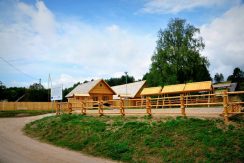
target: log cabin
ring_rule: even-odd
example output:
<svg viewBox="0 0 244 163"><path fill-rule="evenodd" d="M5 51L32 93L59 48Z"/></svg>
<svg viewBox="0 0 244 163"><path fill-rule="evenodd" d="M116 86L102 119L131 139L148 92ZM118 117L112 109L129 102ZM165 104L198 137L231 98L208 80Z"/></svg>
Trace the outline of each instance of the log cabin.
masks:
<svg viewBox="0 0 244 163"><path fill-rule="evenodd" d="M141 95L140 95L142 91L146 86L147 88L146 81L144 80L142 81L140 81L126 84L120 85L115 86L111 87L116 93L117 94L113 96L114 101L115 100L119 100L120 98L125 99L139 99L133 101L131 100L127 101L125 105L132 106L136 106L138 102L140 102ZM114 105L119 105L118 103Z"/></svg>
<svg viewBox="0 0 244 163"><path fill-rule="evenodd" d="M115 91L102 79L98 79L100 80L96 80L85 83L83 83L74 88L71 92L66 95L65 97L68 98L68 102L87 101L99 101L101 100L106 101L111 100L113 99L113 95L116 95Z"/></svg>

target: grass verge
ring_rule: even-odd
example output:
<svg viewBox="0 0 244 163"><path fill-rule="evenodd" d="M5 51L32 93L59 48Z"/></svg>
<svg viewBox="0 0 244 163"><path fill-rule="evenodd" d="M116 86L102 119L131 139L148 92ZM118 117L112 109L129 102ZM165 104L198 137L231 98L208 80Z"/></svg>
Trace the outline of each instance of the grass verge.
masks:
<svg viewBox="0 0 244 163"><path fill-rule="evenodd" d="M0 118L3 117L1 118L6 117L21 117L32 116L44 114L49 113L53 112L52 111L44 110L7 110L5 111L0 111Z"/></svg>
<svg viewBox="0 0 244 163"><path fill-rule="evenodd" d="M25 126L25 132L29 135L59 146L68 148L89 154L126 162L187 162L242 162L244 159L244 122L238 120L227 126L223 124L222 120L212 119L205 120L203 119L183 118L179 117L175 118L166 118L136 117L105 116L101 117L97 117L77 115L63 115L48 117L30 123Z"/></svg>

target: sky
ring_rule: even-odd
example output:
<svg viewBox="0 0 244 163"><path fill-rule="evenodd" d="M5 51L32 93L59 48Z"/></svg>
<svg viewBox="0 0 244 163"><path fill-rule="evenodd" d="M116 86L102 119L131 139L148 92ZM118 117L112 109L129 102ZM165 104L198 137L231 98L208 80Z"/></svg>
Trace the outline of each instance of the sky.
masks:
<svg viewBox="0 0 244 163"><path fill-rule="evenodd" d="M205 49L200 53L207 57L210 63L209 70L212 77L217 73L223 73L225 78L232 74L234 68L239 67L244 71L244 2L240 0L123 0L30 0L0 0L0 81L8 87L27 87L31 84L41 81L44 86L48 87L48 77L50 73L52 85L58 85L63 84L64 87L68 87L80 81L103 78L120 77L126 71L137 79L142 79L143 75L149 71L152 56L156 47L157 35L160 29L165 30L170 19L175 18L180 18L185 19L189 23L200 29L200 34L203 38L205 45Z"/></svg>

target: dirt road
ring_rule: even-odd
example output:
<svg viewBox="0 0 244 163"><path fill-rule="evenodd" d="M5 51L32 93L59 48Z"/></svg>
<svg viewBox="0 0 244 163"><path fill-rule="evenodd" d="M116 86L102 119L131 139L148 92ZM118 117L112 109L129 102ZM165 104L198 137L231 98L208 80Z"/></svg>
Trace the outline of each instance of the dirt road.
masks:
<svg viewBox="0 0 244 163"><path fill-rule="evenodd" d="M113 161L106 160L101 158L96 158L91 156L87 156L78 152L70 151L70 150L57 147L37 141L28 137L23 134L22 129L26 123L43 117L43 115L39 116L32 117L16 118L0 118L0 163L58 163L83 163L81 162L88 163L108 163Z"/></svg>

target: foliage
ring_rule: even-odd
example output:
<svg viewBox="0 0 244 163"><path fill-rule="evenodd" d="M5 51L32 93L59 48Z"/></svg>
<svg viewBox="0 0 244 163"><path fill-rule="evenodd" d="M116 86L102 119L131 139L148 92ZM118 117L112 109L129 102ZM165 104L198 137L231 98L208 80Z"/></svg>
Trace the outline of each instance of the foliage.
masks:
<svg viewBox="0 0 244 163"><path fill-rule="evenodd" d="M237 89L235 90L244 90L244 71L243 71L238 67L237 67L233 70L233 74L229 76L228 76L227 80L233 82L237 83ZM243 96L242 98L244 98Z"/></svg>
<svg viewBox="0 0 244 163"><path fill-rule="evenodd" d="M126 76L124 75L123 75L119 78L113 78L107 79L105 80L108 85L113 86L119 85L126 84ZM127 75L127 79L127 83L131 83L135 81L135 78L132 76Z"/></svg>
<svg viewBox="0 0 244 163"><path fill-rule="evenodd" d="M34 116L43 114L50 113L53 111L46 110L8 110L4 111L0 111L0 117L19 117Z"/></svg>
<svg viewBox="0 0 244 163"><path fill-rule="evenodd" d="M184 19L175 18L170 21L167 28L163 31L164 30L159 30L157 44L155 52L151 59L152 61L151 67L148 73L144 75L143 79L147 80L149 86L163 85L167 84L184 83L188 81L198 81L211 80L211 78L207 68L210 65L206 57L201 56L200 52L205 46L203 42L201 36L197 37L197 34L200 33L200 30L192 25L188 24Z"/></svg>
<svg viewBox="0 0 244 163"><path fill-rule="evenodd" d="M8 88L2 84L2 81L0 84L0 100L14 101L18 100L22 101L26 101L39 102L48 101L48 90L46 89L40 84L35 83L28 88L20 87L10 87Z"/></svg>
<svg viewBox="0 0 244 163"><path fill-rule="evenodd" d="M36 90L44 89L44 86L42 84L38 83L35 83L31 85L30 84L29 89Z"/></svg>
<svg viewBox="0 0 244 163"><path fill-rule="evenodd" d="M215 82L218 83L224 81L224 77L222 73L216 73L214 77Z"/></svg>
<svg viewBox="0 0 244 163"><path fill-rule="evenodd" d="M233 70L233 74L229 76L228 76L227 80L230 81L239 83L237 82L243 82L244 80L244 72L238 67L237 67Z"/></svg>
<svg viewBox="0 0 244 163"><path fill-rule="evenodd" d="M100 156L126 162L241 162L244 158L244 138L243 121L236 120L236 125L225 126L222 120L206 120L189 118L182 118L178 117L174 119L139 117L125 117L113 116L93 117L78 115L63 115L59 116L47 117L46 118L27 124L25 128L25 132L30 135L63 147L66 147L96 156Z"/></svg>
<svg viewBox="0 0 244 163"><path fill-rule="evenodd" d="M71 87L67 88L66 87L63 91L63 96L64 94L63 98L64 97L64 101L68 100L65 98L65 96L70 92L76 87L80 84L82 83L78 82L76 83ZM84 83L86 82L85 80Z"/></svg>

